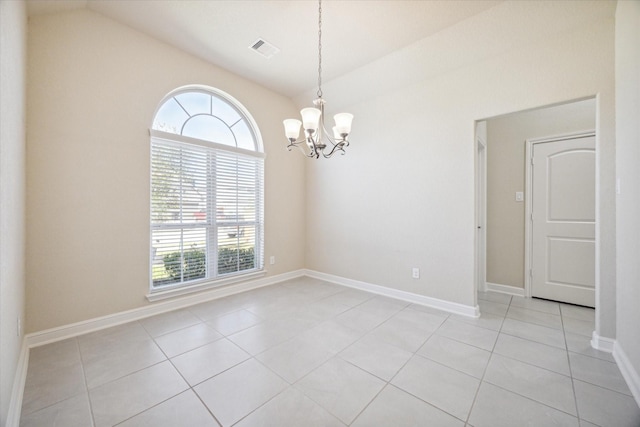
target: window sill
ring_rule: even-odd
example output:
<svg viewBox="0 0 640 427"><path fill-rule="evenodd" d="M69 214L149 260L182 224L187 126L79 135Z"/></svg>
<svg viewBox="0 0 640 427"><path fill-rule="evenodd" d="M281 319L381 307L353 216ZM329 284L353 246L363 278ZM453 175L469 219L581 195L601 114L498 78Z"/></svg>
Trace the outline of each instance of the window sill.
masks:
<svg viewBox="0 0 640 427"><path fill-rule="evenodd" d="M194 293L236 283L248 281L265 276L267 272L266 269L254 272L235 276L213 281L201 282L189 285L182 286L164 290L152 290L145 296L149 302L153 302Z"/></svg>

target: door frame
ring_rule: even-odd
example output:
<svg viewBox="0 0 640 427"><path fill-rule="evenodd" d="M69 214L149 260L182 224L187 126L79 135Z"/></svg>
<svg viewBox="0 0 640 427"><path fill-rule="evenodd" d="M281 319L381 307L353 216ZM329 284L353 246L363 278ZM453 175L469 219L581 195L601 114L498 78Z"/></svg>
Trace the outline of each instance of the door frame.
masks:
<svg viewBox="0 0 640 427"><path fill-rule="evenodd" d="M533 168L532 168L534 144L545 143L588 137L596 137L596 130L588 130L584 131L574 132L552 136L539 138L526 139L525 168L525 246L524 279L524 296L530 298L532 295L531 283L533 274L532 269L532 246L533 242L532 229L532 220L533 204L532 196L533 184L532 180ZM596 200L598 200L597 193L598 188L596 182ZM596 248L597 246L597 232L596 234ZM599 261L596 255L596 263ZM596 217L596 228L597 226L597 215ZM597 151L597 143L596 145L596 153Z"/></svg>
<svg viewBox="0 0 640 427"><path fill-rule="evenodd" d="M476 124L476 224L476 231L475 235L476 239L476 291L487 292L486 279L486 225L487 221L486 208L487 204L486 200L487 196L486 174L487 170L487 147L486 136L481 135L478 129L479 120Z"/></svg>

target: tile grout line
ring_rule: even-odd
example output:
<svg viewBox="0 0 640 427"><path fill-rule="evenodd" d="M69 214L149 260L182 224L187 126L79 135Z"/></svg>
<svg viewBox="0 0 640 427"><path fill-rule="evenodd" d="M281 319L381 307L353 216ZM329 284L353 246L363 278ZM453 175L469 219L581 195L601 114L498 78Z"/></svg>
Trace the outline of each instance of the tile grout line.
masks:
<svg viewBox="0 0 640 427"><path fill-rule="evenodd" d="M385 323L396 315L409 307L409 303L390 317L369 331L363 332L362 336L352 343L333 355L329 360L336 358L368 374L385 382L385 384L353 419L349 424L344 424L349 426L353 424L360 416L387 386L390 385L391 379L387 381L339 356L343 351L359 342L374 331L376 329ZM336 416L318 402L317 402L311 397L307 395L304 391L299 391L305 396L329 413L341 422L343 421ZM359 306L374 298L370 298L344 312L346 312ZM392 378L411 360L411 356L394 375ZM295 382L297 383L313 372L316 368ZM335 321L335 319L339 314L327 320ZM345 327L352 330L356 333L361 333L346 326ZM327 363L327 361L319 366L321 366ZM394 347L397 347L392 344L388 344Z"/></svg>
<svg viewBox="0 0 640 427"><path fill-rule="evenodd" d="M499 330L497 331L497 335L491 350L489 358L485 367L484 368L481 378L475 393L465 421L465 425L469 424L472 413L477 400L480 389L485 381L484 380L487 371L493 357L496 346L502 330L502 326L504 323L504 318L506 318L506 312L504 317ZM513 297L510 298L509 306L510 308Z"/></svg>
<svg viewBox="0 0 640 427"><path fill-rule="evenodd" d="M21 406L20 417L31 415L44 410L51 408L64 402L66 402L81 395L82 393L81 391L80 393L71 395L66 397L61 400L55 401L37 409L31 411L27 413L23 413ZM92 417L92 424L93 422L93 416L92 414L89 396L89 392L86 381L86 377L83 364L76 337L68 339L76 342L76 349L78 350L78 354L80 358L80 367L82 371L83 380L84 386L84 392L87 396L87 400L89 401L89 407ZM27 368L27 376L28 372L29 365ZM26 388L26 381L25 383L25 390ZM30 361L30 365L31 363L34 361ZM24 407L24 400L23 405Z"/></svg>
<svg viewBox="0 0 640 427"><path fill-rule="evenodd" d="M389 385L395 387L391 382L395 377L417 353L424 343L416 350L388 381L356 365L351 362L340 357L340 353L359 342L374 331L399 313L408 309L411 304L408 304L399 310L369 331L363 332L361 337L340 351L333 354L331 358L321 364L320 366L324 365L332 359L338 359L369 375L370 375L384 382L384 386L380 389L358 413L348 425L352 425L358 418L380 394ZM333 416L341 422L343 421L338 418L324 407L321 403L316 401L305 393L299 390L306 398L308 398L328 413ZM289 386L294 388L296 383L300 381L320 367L316 367ZM374 298L370 298L362 302L341 313L341 314L357 307ZM335 318L340 314L338 314L320 323L335 321ZM441 411L446 412L415 396L418 399ZM448 317L448 314L439 326L440 327ZM425 340L425 342L435 333L433 332ZM390 346L400 348L390 343L386 343ZM352 330L357 333L361 333L360 332ZM350 329L348 326L344 326Z"/></svg>
<svg viewBox="0 0 640 427"><path fill-rule="evenodd" d="M421 357L418 352L435 333L449 317L449 313L439 325L438 328L431 333L420 346L397 370L388 381L358 366L347 360L341 359L353 366L385 382L385 384L367 404L362 409L356 416L349 425L352 425L365 411L382 392L388 387L394 387L439 410L453 417L453 415L441 409L403 389L391 383L407 364L416 356ZM373 330L377 329L380 325L378 326L364 335L352 345L360 341L370 334ZM406 351L406 350L396 346L393 344L384 342L393 347ZM402 309L398 313L407 309L411 306L409 305ZM454 418L458 419L460 418L454 417Z"/></svg>
<svg viewBox="0 0 640 427"><path fill-rule="evenodd" d="M232 425L236 425L276 398L281 395L285 392L290 388L292 388L300 393L305 397L321 408L337 420L343 422L329 411L326 408L302 391L297 389L295 386L295 384L313 372L317 367L313 369L302 377L293 383L291 383L286 379L282 377L279 373L275 371L270 367L265 364L259 359L256 356L265 352L269 350L269 347L263 351L255 355L253 355L247 352L251 357L256 362L285 382L288 385L284 389L263 403L259 406L243 416ZM349 308L341 312L328 319L313 324L308 330L310 330L316 327L321 324L330 320L334 320L337 316L343 313L347 312L373 298L370 298L364 301L363 301L355 306L345 306ZM296 338L302 335L305 332L301 332L295 335L288 339L280 343L276 344L270 348L273 348L291 341ZM315 300L314 302L318 302L331 297L340 293L338 292ZM338 357L339 352L334 354L330 358L319 366L322 366L332 359ZM237 344L232 341L232 343L239 347L241 350L246 351ZM348 363L350 362L344 361Z"/></svg>
<svg viewBox="0 0 640 427"><path fill-rule="evenodd" d="M231 340L227 340L250 356L250 358L243 361L224 371L219 373L208 379L198 384L201 384L206 381L219 375L249 360L253 360L260 365L266 369L271 372L288 385L282 390L257 407L255 408L232 424L236 425L264 406L284 393L288 388L294 387L294 383L291 383L283 377L261 361L256 356L265 352L270 349L267 349L255 355L252 354ZM213 413L195 390L193 391L211 414L215 417L214 418L219 425L222 425L218 420ZM274 345L274 347L283 344L292 340L303 333L299 333L286 340L281 343ZM251 313L262 319L261 323L267 320L261 316L255 313ZM311 328L312 329L322 322L312 325ZM314 402L322 408L329 413L327 410L316 402ZM306 397L313 401L305 393L301 393ZM326 298L321 298L314 301L319 301ZM336 294L333 294L326 297L327 298ZM223 335L225 339L228 336Z"/></svg>
<svg viewBox="0 0 640 427"><path fill-rule="evenodd" d="M560 412L564 413L573 417L580 421L579 414L577 407L577 399L575 391L572 372L570 366L569 362L570 373L569 377L571 378L572 382L572 389L576 406L576 415L571 414L567 412L550 406L545 403L539 401L523 395L519 393L506 389L500 386L484 380L484 376L486 375L486 371L488 367L488 363L485 369L479 388L484 383L490 384L495 387L497 387L503 390L514 394L526 399L537 403ZM513 360L532 366L549 371L550 372L558 374L558 373L539 366L533 365L529 363L520 361L507 356L503 356L497 353L495 353L503 357L506 357ZM568 357L569 359L569 353L565 338L565 346L564 350L569 363ZM467 424L474 406L475 404L475 397L473 405L472 403L472 408L469 413L467 420ZM494 344L494 349L491 353L491 358L492 358L494 354L495 346ZM533 342L538 344L542 344L535 341L527 340L528 341ZM503 333L500 329L498 337ZM565 332L563 326L563 339ZM512 336L511 334L505 333L507 335ZM511 301L508 305L511 306ZM549 346L555 348L559 347ZM527 321L522 323L528 323ZM520 337L515 336L519 339ZM476 397L477 399L477 392ZM506 314L505 317L506 319ZM552 329L554 328L549 328ZM520 338L523 339L525 338ZM496 342L497 344L497 339Z"/></svg>
<svg viewBox="0 0 640 427"><path fill-rule="evenodd" d="M95 427L96 424L92 401L86 375L85 364L84 358L80 347L80 343L78 337L73 337L74 341L75 341L80 359L81 366L85 385L86 392L91 418L92 427Z"/></svg>
<svg viewBox="0 0 640 427"><path fill-rule="evenodd" d="M200 395L192 388L194 387L190 387L190 390L196 397L211 416L218 425L218 426L222 426L222 424L218 419L213 412L206 404L202 399Z"/></svg>
<svg viewBox="0 0 640 427"><path fill-rule="evenodd" d="M448 312L447 315L443 320L436 330L433 331L425 341L407 360L387 382L385 386L380 391L376 396L377 397L383 390L389 386L397 389L440 411L456 419L466 423L465 421L442 408L441 408L402 388L391 383L414 357L420 357L451 369L453 369L466 375L468 374L447 366L418 354L418 352L432 336L436 335L437 331L449 318L452 315ZM364 411L375 399L375 396L357 416L351 424L357 420L357 419ZM363 369L355 365L353 365L362 370ZM395 347L397 346L390 344L388 344Z"/></svg>
<svg viewBox="0 0 640 427"><path fill-rule="evenodd" d="M108 385L134 374L139 373L152 367L157 366L165 362L169 362L185 382L185 383L190 389L190 385L173 364L163 351L157 344L147 329L137 320L126 324L131 324L138 323L146 333L148 338L152 341L163 355L166 359L151 364L151 365L141 368L122 376L111 380L93 387L95 389ZM119 421L116 425L120 425L126 421L147 411L183 393L189 389L186 389L177 394L153 405L123 420ZM95 427L95 417L93 413L93 408L89 393L90 390L87 384L87 392L89 399L93 423ZM82 363L84 373L84 359ZM86 381L86 375L85 377L85 383Z"/></svg>
<svg viewBox="0 0 640 427"><path fill-rule="evenodd" d="M569 367L569 371L571 380L573 396L574 403L576 411L576 415L580 424L580 420L581 422L580 412L578 404L577 395L575 387L575 383L571 361L571 359L569 356L569 351L568 344L566 338L566 331L564 328L564 318L561 314L561 320L563 328L563 337L565 342L567 363ZM561 313L562 315L562 311L560 308Z"/></svg>

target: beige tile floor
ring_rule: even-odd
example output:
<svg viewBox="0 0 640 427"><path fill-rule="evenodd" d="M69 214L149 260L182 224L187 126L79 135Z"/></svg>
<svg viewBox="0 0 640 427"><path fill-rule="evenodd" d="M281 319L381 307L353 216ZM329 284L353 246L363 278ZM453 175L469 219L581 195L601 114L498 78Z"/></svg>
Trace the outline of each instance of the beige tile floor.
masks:
<svg viewBox="0 0 640 427"><path fill-rule="evenodd" d="M486 426L640 426L640 412L611 355L590 348L589 336L594 327L594 310L551 302L496 294L478 294L482 317L472 319L312 279L302 278L32 349L23 401L21 426L143 426L166 427L231 426Z"/></svg>

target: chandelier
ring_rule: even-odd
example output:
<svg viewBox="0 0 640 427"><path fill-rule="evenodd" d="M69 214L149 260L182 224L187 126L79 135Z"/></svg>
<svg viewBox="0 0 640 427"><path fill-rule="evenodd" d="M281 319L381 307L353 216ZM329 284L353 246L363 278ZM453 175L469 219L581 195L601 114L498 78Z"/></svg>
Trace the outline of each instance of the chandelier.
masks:
<svg viewBox="0 0 640 427"><path fill-rule="evenodd" d="M349 146L348 136L351 130L353 115L348 113L339 113L334 116L335 125L332 129L332 135L326 130L324 122L325 115L324 110L325 101L322 96L322 80L321 76L322 70L322 0L319 1L318 11L319 15L318 24L318 83L317 98L313 102L315 107L303 108L300 112L303 121L295 119L287 119L283 121L286 136L289 141L287 148L290 152L293 147L298 148L306 157L317 158L321 156L328 158L337 152L345 153L345 148ZM304 137L300 138L300 126L304 128Z"/></svg>

